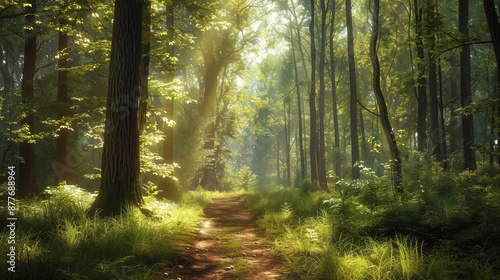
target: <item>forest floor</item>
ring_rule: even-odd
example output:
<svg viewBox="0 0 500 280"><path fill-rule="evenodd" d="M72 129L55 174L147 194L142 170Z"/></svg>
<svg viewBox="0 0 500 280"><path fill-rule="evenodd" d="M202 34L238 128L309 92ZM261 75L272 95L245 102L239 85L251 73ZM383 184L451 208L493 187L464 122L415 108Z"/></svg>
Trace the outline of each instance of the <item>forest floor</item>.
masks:
<svg viewBox="0 0 500 280"><path fill-rule="evenodd" d="M265 233L257 228L256 219L246 208L245 204L241 199L240 195L215 198L205 211L205 217L199 225L199 230L191 236L190 241L181 246L178 258L172 269L163 272L170 279L285 279L280 273L282 264L278 257L271 254L272 246L265 238Z"/></svg>

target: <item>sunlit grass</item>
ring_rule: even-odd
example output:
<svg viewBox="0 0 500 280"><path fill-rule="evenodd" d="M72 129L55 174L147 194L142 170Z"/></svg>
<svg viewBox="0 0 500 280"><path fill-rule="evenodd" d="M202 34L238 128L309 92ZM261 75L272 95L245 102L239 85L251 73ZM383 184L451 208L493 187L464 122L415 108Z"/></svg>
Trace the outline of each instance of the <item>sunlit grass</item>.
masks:
<svg viewBox="0 0 500 280"><path fill-rule="evenodd" d="M259 223L273 243L273 252L283 257L286 264L285 272L293 279L432 279L499 279L498 268L499 260L494 259L484 260L489 255L495 255L495 252L486 252L485 248L478 248L474 255L467 254L444 243L439 246L426 246L425 241L402 234L384 237L369 236L360 232L355 223L367 219L367 212L358 207L351 207L347 215L338 208L325 208L321 202L325 198L325 194L309 194L305 196L297 189L276 188L266 192L247 194L246 200L256 213L261 213ZM340 215L346 215L351 219L348 227L342 221Z"/></svg>
<svg viewBox="0 0 500 280"><path fill-rule="evenodd" d="M111 218L89 217L86 211L90 206L95 196L75 186L62 185L47 190L40 198L20 202L17 214L19 227L16 232L16 250L17 256L16 277L23 279L114 279L121 277L125 279L156 279L155 271L162 267L170 267L180 241L196 228L202 216L204 208L210 203L212 198L228 194L202 191L188 192L179 204L150 197L145 198L146 203L145 207L151 215L144 215L139 209L131 208L123 215ZM1 208L0 215L5 221L7 215L6 208ZM0 234L1 239L6 240L8 232L4 229ZM0 278L4 279L7 271L4 263ZM1 247L6 253L9 245L3 241Z"/></svg>

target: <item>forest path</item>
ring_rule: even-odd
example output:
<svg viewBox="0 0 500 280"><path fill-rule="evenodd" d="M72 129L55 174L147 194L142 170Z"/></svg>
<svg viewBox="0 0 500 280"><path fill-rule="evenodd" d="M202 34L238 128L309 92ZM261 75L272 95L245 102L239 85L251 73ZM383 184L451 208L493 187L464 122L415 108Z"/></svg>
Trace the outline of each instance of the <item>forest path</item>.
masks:
<svg viewBox="0 0 500 280"><path fill-rule="evenodd" d="M181 248L177 264L171 270L167 271L169 279L248 279L284 279L279 272L282 266L278 259L270 254L271 246L266 240L263 232L259 231L254 217L246 210L245 203L241 200L241 196L229 196L227 197L215 198L205 211L205 219L201 221L200 228L191 244Z"/></svg>

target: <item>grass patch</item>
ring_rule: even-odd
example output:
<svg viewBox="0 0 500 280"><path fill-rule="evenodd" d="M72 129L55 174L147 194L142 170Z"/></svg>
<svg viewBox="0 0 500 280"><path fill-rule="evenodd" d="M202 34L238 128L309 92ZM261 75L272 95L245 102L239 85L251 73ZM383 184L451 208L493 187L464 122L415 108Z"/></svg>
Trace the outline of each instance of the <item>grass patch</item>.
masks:
<svg viewBox="0 0 500 280"><path fill-rule="evenodd" d="M259 216L258 224L266 233L277 253L284 258L286 273L290 279L458 279L500 279L500 248L495 240L485 240L470 248L471 240L478 240L488 232L494 236L495 231L487 230L481 226L470 226L467 216L457 219L458 209L464 206L457 202L453 206L435 201L436 205L443 205L442 220L438 219L435 214L439 209L423 199L403 202L384 197L384 204L379 200L375 208L372 204L375 198L367 199L366 190L370 188L380 191L384 186L369 186L361 184L350 185L352 195L346 196L346 192L330 194L318 193L305 193L298 189L273 188L265 191L250 193L245 196L246 202ZM447 237L437 240L438 236ZM447 200L454 199L448 195ZM437 227L440 231L434 232Z"/></svg>
<svg viewBox="0 0 500 280"><path fill-rule="evenodd" d="M171 266L179 244L186 235L195 229L203 214L203 210L213 197L222 196L222 193L201 192L188 192L179 204L164 200L160 201L152 197L145 197L146 208L154 214L146 216L137 209L131 209L124 215L111 218L88 217L85 212L90 206L95 195L75 186L61 185L47 190L37 199L18 201L18 227L16 233L16 278L21 279L113 279L122 277L124 279L154 279L154 271L164 267ZM4 261L0 275L1 280L13 276L8 274L7 267ZM5 221L9 212L3 206L0 210L0 217ZM8 232L5 228L0 232L0 238L7 240ZM9 246L6 241L1 243L2 252L6 252Z"/></svg>

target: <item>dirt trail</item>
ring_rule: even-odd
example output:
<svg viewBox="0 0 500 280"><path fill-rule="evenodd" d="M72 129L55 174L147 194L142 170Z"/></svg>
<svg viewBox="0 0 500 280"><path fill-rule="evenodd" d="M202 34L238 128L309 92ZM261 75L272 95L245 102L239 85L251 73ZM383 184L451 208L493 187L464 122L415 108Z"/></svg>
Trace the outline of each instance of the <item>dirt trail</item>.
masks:
<svg viewBox="0 0 500 280"><path fill-rule="evenodd" d="M270 254L271 245L266 243L263 233L259 232L255 220L245 207L239 196L228 196L230 197L215 198L205 212L205 218L200 225L200 229L192 243L183 247L180 252L180 256L175 267L166 272L169 279L232 279L285 279L280 274L281 264L279 260Z"/></svg>

